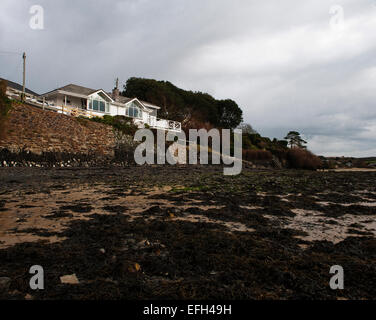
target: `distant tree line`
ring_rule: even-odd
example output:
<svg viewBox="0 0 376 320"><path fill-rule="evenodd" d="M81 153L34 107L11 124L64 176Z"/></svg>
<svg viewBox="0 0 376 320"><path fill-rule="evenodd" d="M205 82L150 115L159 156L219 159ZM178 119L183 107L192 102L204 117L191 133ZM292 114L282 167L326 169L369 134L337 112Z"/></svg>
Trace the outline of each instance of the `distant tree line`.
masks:
<svg viewBox="0 0 376 320"><path fill-rule="evenodd" d="M242 121L243 112L234 100L229 99L223 100L217 100L207 93L187 91L179 88L167 81L161 81L132 77L126 83L122 95L129 97L135 97L159 106L162 108L158 112L158 117L182 122L183 128L187 129L192 128L208 128L212 127L232 129L236 128Z"/></svg>

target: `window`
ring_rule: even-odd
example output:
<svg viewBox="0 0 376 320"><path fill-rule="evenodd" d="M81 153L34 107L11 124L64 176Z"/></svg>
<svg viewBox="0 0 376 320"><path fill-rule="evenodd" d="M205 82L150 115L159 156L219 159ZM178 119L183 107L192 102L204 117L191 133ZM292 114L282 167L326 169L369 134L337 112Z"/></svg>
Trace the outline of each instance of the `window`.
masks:
<svg viewBox="0 0 376 320"><path fill-rule="evenodd" d="M142 112L140 108L136 106L133 102L129 108L126 108L126 115L130 117L137 118L142 118Z"/></svg>
<svg viewBox="0 0 376 320"><path fill-rule="evenodd" d="M136 117L134 118L138 117L138 109L132 106L132 107L129 108L129 111L130 117Z"/></svg>
<svg viewBox="0 0 376 320"><path fill-rule="evenodd" d="M100 104L100 110L101 112L105 112L105 102L101 101L99 102Z"/></svg>
<svg viewBox="0 0 376 320"><path fill-rule="evenodd" d="M110 107L109 103L99 100L90 100L89 103L89 109L91 110L106 113L104 112L109 113L110 111Z"/></svg>
<svg viewBox="0 0 376 320"><path fill-rule="evenodd" d="M93 109L94 111L98 111L99 109L99 101L97 100L93 100Z"/></svg>

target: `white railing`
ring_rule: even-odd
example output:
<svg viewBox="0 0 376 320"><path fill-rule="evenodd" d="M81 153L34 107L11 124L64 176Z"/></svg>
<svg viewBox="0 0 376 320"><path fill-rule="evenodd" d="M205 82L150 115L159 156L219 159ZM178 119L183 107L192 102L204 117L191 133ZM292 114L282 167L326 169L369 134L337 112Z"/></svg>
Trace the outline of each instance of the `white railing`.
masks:
<svg viewBox="0 0 376 320"><path fill-rule="evenodd" d="M149 118L147 124L152 128L166 130L178 132L181 132L181 123L175 121L162 119L158 119L154 116L149 116Z"/></svg>
<svg viewBox="0 0 376 320"><path fill-rule="evenodd" d="M72 106L63 106L61 107L62 113L66 114L76 117L84 116L83 117L91 118L95 116L90 110L87 110Z"/></svg>
<svg viewBox="0 0 376 320"><path fill-rule="evenodd" d="M174 131L182 132L181 131L182 127L180 122L177 122L175 121L170 120L168 121L169 125L169 130Z"/></svg>

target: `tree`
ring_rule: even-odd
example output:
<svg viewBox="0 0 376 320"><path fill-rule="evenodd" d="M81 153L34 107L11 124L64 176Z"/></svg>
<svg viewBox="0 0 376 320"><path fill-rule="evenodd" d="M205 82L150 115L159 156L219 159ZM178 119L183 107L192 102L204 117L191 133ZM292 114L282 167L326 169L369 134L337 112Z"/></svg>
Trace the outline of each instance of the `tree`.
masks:
<svg viewBox="0 0 376 320"><path fill-rule="evenodd" d="M242 115L242 111L236 103L235 101L228 99L227 100L223 100L217 101L218 111L218 119L219 117L218 125L223 128L228 129L233 129L237 127L241 122L243 120Z"/></svg>
<svg viewBox="0 0 376 320"><path fill-rule="evenodd" d="M241 123L238 127L238 129L242 130L242 133L245 134L256 134L258 133L250 124L246 123Z"/></svg>
<svg viewBox="0 0 376 320"><path fill-rule="evenodd" d="M288 145L290 145L290 148L297 148L306 149L306 146L303 145L308 143L307 142L301 138L300 133L296 131L290 131L284 139L288 141Z"/></svg>
<svg viewBox="0 0 376 320"><path fill-rule="evenodd" d="M151 79L133 78L129 78L121 95L132 98L136 97L142 100L152 103L161 107L158 113L159 117L178 121L182 122L183 126L198 125L207 124L213 127L228 128L232 129L237 127L242 121L242 111L234 101L230 100L217 100L208 93L187 91L179 88L167 81L159 81Z"/></svg>

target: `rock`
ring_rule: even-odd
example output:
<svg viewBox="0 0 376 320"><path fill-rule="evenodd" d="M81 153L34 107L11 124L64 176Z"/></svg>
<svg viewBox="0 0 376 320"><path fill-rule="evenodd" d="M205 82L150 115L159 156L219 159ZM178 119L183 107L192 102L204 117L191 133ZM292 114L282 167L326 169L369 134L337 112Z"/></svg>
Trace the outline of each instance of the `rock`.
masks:
<svg viewBox="0 0 376 320"><path fill-rule="evenodd" d="M128 267L128 271L134 273L139 272L141 270L141 266L137 263L135 263L133 264Z"/></svg>
<svg viewBox="0 0 376 320"><path fill-rule="evenodd" d="M79 284L79 280L77 278L75 274L71 274L73 275L69 275L61 276L60 279L61 283L66 284Z"/></svg>
<svg viewBox="0 0 376 320"><path fill-rule="evenodd" d="M11 283L11 279L7 277L0 277L0 292L4 292L8 291Z"/></svg>
<svg viewBox="0 0 376 320"><path fill-rule="evenodd" d="M33 300L33 296L29 294L26 294L24 298L26 299L24 300Z"/></svg>

